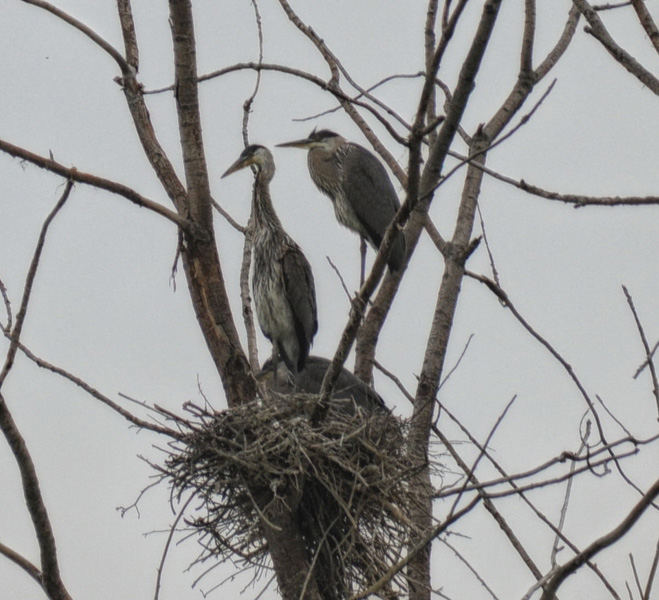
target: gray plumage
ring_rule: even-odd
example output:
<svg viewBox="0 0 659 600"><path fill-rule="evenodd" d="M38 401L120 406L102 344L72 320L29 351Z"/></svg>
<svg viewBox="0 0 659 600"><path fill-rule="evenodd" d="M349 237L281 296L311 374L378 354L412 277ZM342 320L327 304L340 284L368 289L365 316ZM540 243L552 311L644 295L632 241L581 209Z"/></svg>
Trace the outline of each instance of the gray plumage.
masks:
<svg viewBox="0 0 659 600"><path fill-rule="evenodd" d="M265 362L258 376L259 381L265 382L267 387L280 393L287 394L295 391L308 394L319 394L321 390L323 379L331 363L328 359L316 356L308 356L304 369L297 374L297 378L293 381L283 365L278 365L276 374L271 360ZM390 413L380 395L368 385L345 368L342 368L335 384L331 399L331 408L345 414L353 415L356 408L363 410L369 415L377 413Z"/></svg>
<svg viewBox="0 0 659 600"><path fill-rule="evenodd" d="M253 200L253 260L252 289L258 322L264 334L272 343L275 362L280 355L291 372L296 373L304 367L317 327L317 311L314 282L311 267L301 249L284 230L272 204L268 186L275 173L274 159L267 148L257 145L249 145L241 154L237 161L224 173L222 177L253 164L257 169Z"/></svg>
<svg viewBox="0 0 659 600"><path fill-rule="evenodd" d="M378 250L387 228L391 223L400 206L396 192L384 167L374 154L362 146L348 141L340 135L328 130L314 131L307 138L281 144L277 146L304 148L308 149L308 166L311 177L318 188L332 200L336 217L339 223L356 232ZM388 260L389 267L393 272L401 267L405 256L405 240L402 232L398 231L393 240Z"/></svg>

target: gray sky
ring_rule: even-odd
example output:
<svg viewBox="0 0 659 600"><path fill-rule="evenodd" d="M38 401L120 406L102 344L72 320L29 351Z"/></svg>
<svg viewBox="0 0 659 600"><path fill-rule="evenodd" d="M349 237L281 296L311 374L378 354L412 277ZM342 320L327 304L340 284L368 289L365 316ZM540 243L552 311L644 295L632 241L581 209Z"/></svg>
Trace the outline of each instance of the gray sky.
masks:
<svg viewBox="0 0 659 600"><path fill-rule="evenodd" d="M177 411L186 400L201 401L199 386L218 409L226 405L192 310L182 274L175 293L169 281L176 248L176 233L172 224L107 193L78 185L50 231L22 339L36 354L76 374L116 400L118 392ZM659 335L657 208L576 209L528 196L486 177L480 204L502 285L524 315L570 362L591 394L598 394L640 436L656 433L656 415L648 377L631 378L644 357L620 284L628 285L652 343ZM121 418L68 383L19 359L3 391L35 460L57 538L64 580L75 599L151 598L165 533L173 518L164 485L148 492L135 510L121 518L115 507L131 505L154 472L139 456L160 460L162 439L130 428ZM0 24L0 138L128 186L165 205L167 200L140 149L116 77L117 66L85 37L44 12L16 0L2 0ZM610 59L581 27L567 55L534 95L536 102L555 76L558 83L530 122L488 157L488 167L554 191L599 195L651 195L659 189L656 142L659 137L659 101ZM564 372L481 284L466 280L458 309L448 364L454 364L471 334L475 334L462 364L441 391L442 400L482 441L512 396L518 399L491 444L509 472L526 469L565 450L577 450L584 402ZM331 357L347 316L348 302L326 256L338 266L352 291L358 282L358 238L336 224L329 201L318 193L308 176L303 151L276 148L277 174L271 187L275 206L288 232L301 245L315 270L320 325L312 353ZM423 2L325 1L294 6L365 87L393 73L415 73L423 69ZM63 190L62 180L0 154L0 274L16 310L40 225ZM242 103L253 90L254 74L240 73L203 84L201 95L205 141L214 197L243 224L248 216L252 179L248 171L219 180L241 150ZM378 359L414 391L444 263L425 237L413 259L380 342ZM269 145L301 137L318 124L365 144L352 124L339 111L309 122L294 122L333 107L331 99L305 82L265 72L250 123L251 142ZM195 9L200 73L259 58L251 2L198 0ZM496 110L515 81L523 1L506 2L464 123L470 133ZM636 497L614 479L586 476L576 486L566 528L582 547L617 524ZM455 539L503 598L520 598L533 582L517 561L502 560L503 537L484 514L473 514L457 530L473 538ZM141 54L140 79L148 90L172 84L172 59L166 2L133 1ZM36 562L36 545L20 491L18 472L6 444L0 444L0 540ZM274 2L261 2L266 62L284 63L327 77L327 68ZM619 562L614 582L622 591L630 570L620 562L632 548L645 568L656 541L657 517L653 513L631 532L618 552L597 559L603 570ZM183 571L199 550L192 540L170 550L160 599L200 598L189 586L201 570ZM57 0L56 4L92 27L118 48L122 48L114 1ZM487 597L445 549L436 552L436 582L452 598ZM218 217L216 223L223 269L237 317L241 236ZM179 168L178 131L171 93L147 99L159 138ZM560 33L569 1L539 0L537 57L542 57ZM464 174L461 170L441 188L430 214L443 235L450 237ZM648 68L657 69L657 58L638 26L621 14L611 32ZM35 584L16 567L0 557L0 597L27 600L44 597ZM412 118L420 81L410 79L386 84L379 93L406 121ZM452 86L475 20L466 19L440 75ZM535 524L525 540L545 569L552 535ZM626 466L645 485L658 458L655 446ZM380 374L375 385L399 415L410 413L404 397ZM561 598L581 598L602 588L585 576L566 586ZM529 515L515 498L501 504L512 523L524 532ZM556 519L562 488L533 496ZM482 245L468 263L471 270L489 275L489 260ZM384 134L385 145L405 164L405 152ZM231 572L226 569L201 581L206 590ZM270 347L259 337L260 357L267 357ZM244 577L230 589L238 591L250 580ZM244 593L252 599L264 581ZM609 424L612 439L622 433ZM480 1L467 10L478 14Z"/></svg>

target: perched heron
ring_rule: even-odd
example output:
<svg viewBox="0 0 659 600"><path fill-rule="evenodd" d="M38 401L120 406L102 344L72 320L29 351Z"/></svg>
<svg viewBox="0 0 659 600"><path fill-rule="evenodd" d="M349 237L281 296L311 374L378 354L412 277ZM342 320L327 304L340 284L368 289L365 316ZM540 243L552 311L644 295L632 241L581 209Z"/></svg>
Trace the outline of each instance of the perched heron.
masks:
<svg viewBox="0 0 659 600"><path fill-rule="evenodd" d="M221 177L224 177L253 164L257 170L253 200L253 263L252 288L258 321L263 333L273 344L273 359L276 365L280 355L290 371L295 375L304 367L313 338L317 330L317 311L314 282L311 267L301 249L285 231L274 209L269 190L269 185L275 173L274 157L267 148L259 145L249 145Z"/></svg>
<svg viewBox="0 0 659 600"><path fill-rule="evenodd" d="M391 223L400 205L396 192L384 167L374 154L362 146L348 141L340 135L328 130L314 130L307 138L277 145L308 149L308 166L311 177L318 188L332 200L336 217L339 223L359 234L362 241L362 281L365 267L365 239L378 251L387 228ZM388 260L389 269L394 272L401 267L405 256L405 240L402 232L398 231L393 239Z"/></svg>
<svg viewBox="0 0 659 600"><path fill-rule="evenodd" d="M321 390L323 379L331 363L328 359L312 355L308 357L304 369L299 372L296 381L292 380L281 363L275 372L272 360L265 361L258 377L259 381L265 382L267 388L286 394L295 391L308 394L319 394ZM390 413L380 395L368 385L345 368L342 368L335 384L331 399L331 407L335 410L350 415L358 408L370 415L377 413Z"/></svg>

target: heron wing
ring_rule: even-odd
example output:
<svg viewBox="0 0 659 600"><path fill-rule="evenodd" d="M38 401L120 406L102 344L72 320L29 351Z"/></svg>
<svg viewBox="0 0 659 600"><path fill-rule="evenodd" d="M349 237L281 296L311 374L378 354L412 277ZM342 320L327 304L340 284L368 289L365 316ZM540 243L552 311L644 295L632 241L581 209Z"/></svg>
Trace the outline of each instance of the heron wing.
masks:
<svg viewBox="0 0 659 600"><path fill-rule="evenodd" d="M297 244L291 240L284 247L281 261L285 287L286 298L291 308L296 333L300 349L300 363L305 361L312 341L317 329L317 309L314 280L310 264Z"/></svg>
<svg viewBox="0 0 659 600"><path fill-rule="evenodd" d="M343 187L346 198L366 232L370 242L378 249L386 228L391 222L400 205L396 192L384 167L381 163L370 151L356 144L351 144L345 156L343 166L344 172Z"/></svg>

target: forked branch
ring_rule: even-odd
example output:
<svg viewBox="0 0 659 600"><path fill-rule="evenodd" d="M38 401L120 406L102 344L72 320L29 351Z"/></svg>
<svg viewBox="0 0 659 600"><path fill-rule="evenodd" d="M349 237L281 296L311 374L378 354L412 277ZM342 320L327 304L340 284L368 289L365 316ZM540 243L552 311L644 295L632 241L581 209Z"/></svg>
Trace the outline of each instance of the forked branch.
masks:
<svg viewBox="0 0 659 600"><path fill-rule="evenodd" d="M542 596L540 600L555 600L557 591L567 577L573 574L602 550L608 548L630 531L647 509L659 495L659 480L657 480L647 491L621 522L613 529L593 542L580 553L555 570L548 580Z"/></svg>

